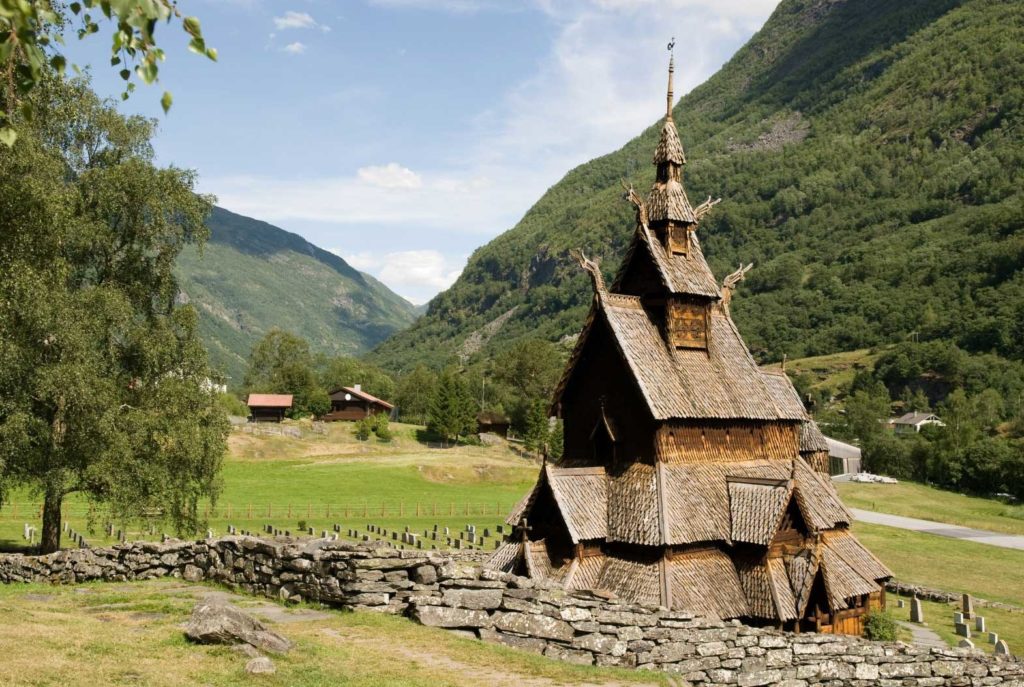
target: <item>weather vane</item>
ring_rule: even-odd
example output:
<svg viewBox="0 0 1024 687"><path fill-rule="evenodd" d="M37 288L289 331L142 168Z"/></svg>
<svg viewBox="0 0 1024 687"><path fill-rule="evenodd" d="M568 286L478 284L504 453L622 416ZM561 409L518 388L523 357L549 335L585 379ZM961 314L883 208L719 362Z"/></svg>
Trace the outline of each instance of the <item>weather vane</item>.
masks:
<svg viewBox="0 0 1024 687"><path fill-rule="evenodd" d="M673 36L667 46L667 50L670 52L674 51L675 40L674 36Z"/></svg>

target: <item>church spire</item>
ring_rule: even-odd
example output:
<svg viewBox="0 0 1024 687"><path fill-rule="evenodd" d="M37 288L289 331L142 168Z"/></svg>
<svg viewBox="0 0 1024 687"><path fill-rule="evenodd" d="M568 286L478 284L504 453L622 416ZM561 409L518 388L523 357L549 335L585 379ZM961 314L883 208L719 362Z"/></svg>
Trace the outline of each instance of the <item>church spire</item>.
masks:
<svg viewBox="0 0 1024 687"><path fill-rule="evenodd" d="M672 109L674 97L674 54L669 62L666 113L660 134L659 142L655 150L653 161L657 168L656 183L648 200L649 216L652 225L660 221L669 221L687 224L695 224L697 219L681 185L682 169L686 162L685 154L672 115ZM669 45L670 51L674 45L674 40Z"/></svg>
<svg viewBox="0 0 1024 687"><path fill-rule="evenodd" d="M674 99L673 86L674 64L674 53L670 55L670 60L668 74L667 105L666 114L666 119L671 120L672 118L672 107Z"/></svg>

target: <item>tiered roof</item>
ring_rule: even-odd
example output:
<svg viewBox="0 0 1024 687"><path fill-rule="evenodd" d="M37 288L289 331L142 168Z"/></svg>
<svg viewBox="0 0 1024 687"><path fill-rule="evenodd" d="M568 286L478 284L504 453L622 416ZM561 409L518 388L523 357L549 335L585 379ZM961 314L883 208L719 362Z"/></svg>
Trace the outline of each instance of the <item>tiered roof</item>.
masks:
<svg viewBox="0 0 1024 687"><path fill-rule="evenodd" d="M602 422L615 449L610 458L587 456L587 447L567 445L564 466L545 465L533 490L515 507L507 522L520 528L492 557L489 565L506 570L526 568L529 575L557 581L569 589L603 589L633 601L659 603L725 618L752 617L784 622L803 617L814 590L824 588L831 610L845 609L857 595L874 593L891 573L847 531L853 519L828 480L808 464L808 456L828 449L785 372L759 368L743 341L696 239L696 222L714 203L692 209L680 182L685 155L671 115L673 69L670 65L668 107L654 159L659 175L645 207L630 188L629 197L638 207L636 232L611 291L606 287L597 264L580 255L580 262L593 278L594 302L555 396L556 408L567 398L587 404L606 391L621 400L634 398L618 384L586 381L582 393L566 393L594 360L617 360L649 423L640 415L629 417L636 404L614 408L628 417L609 416L604 401L575 415L577 424ZM642 452L646 437L617 441L617 425L625 436L639 427L653 427L649 454L621 455L630 450ZM730 292L749 267L742 267L726 282ZM573 441L584 442L581 426L576 426Z"/></svg>

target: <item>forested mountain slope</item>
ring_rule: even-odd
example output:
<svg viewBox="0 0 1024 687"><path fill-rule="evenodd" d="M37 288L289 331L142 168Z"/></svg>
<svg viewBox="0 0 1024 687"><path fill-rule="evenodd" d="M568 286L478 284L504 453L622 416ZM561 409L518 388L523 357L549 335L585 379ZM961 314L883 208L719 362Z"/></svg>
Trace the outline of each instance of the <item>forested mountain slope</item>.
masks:
<svg viewBox="0 0 1024 687"><path fill-rule="evenodd" d="M200 330L214 365L228 375L230 384L241 384L251 346L271 328L282 328L306 338L315 352L352 355L363 353L414 319L414 306L371 277L354 269L338 256L314 246L300 236L256 220L216 207L208 221L212 234L202 253L190 246L180 256L176 270L183 296L200 312Z"/></svg>
<svg viewBox="0 0 1024 687"><path fill-rule="evenodd" d="M1024 3L988 0L784 0L761 30L719 72L676 104L675 115L688 159L684 182L695 204L711 194L724 200L701 224L698 234L713 269L720 279L742 261L755 263L732 308L748 344L761 360L808 356L866 347L911 336L951 339L966 349L1024 358L1024 133L1021 126L1024 95ZM555 340L578 331L590 299L589 283L567 253L577 247L603 257L603 270L611 277L633 229L633 210L622 198L620 179L628 178L643 192L654 182L651 158L658 137L654 126L616 152L575 168L545 194L514 228L476 251L458 282L431 302L427 315L377 348L371 358L393 370L418 360L439 364L458 354L482 355L529 335ZM685 55L685 39L676 48Z"/></svg>

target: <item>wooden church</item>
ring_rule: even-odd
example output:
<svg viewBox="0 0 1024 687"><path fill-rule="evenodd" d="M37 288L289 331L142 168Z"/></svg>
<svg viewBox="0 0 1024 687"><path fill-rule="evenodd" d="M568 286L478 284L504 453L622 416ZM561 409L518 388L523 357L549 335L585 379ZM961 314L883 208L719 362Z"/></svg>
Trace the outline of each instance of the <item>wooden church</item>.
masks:
<svg viewBox="0 0 1024 687"><path fill-rule="evenodd" d="M631 189L628 196L638 209L635 233L614 283L607 288L597 264L577 255L594 283L593 305L555 396L553 411L564 420L564 456L557 465L545 464L536 485L508 518L514 532L488 562L493 567L559 583L569 590L600 590L628 600L793 630L861 634L866 611L884 607L884 582L892 574L849 530L852 517L835 492L828 475L827 445L785 373L758 367L729 314L729 297L747 268L742 268L719 285L707 265L696 235L698 223L715 202L691 206L682 184L685 154L671 114L673 65L670 61L667 111L655 155L656 181L645 203Z"/></svg>

